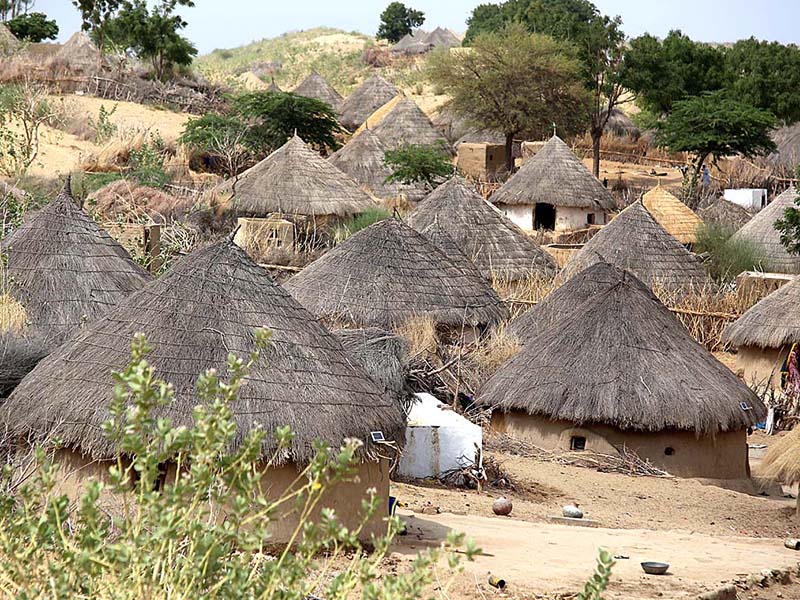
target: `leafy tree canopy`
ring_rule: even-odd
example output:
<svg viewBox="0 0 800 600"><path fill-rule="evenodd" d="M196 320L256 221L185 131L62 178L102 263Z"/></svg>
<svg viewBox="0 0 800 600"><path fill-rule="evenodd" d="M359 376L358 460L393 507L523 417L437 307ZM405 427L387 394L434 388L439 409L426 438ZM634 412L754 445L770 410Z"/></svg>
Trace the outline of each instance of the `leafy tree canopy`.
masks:
<svg viewBox="0 0 800 600"><path fill-rule="evenodd" d="M82 26L82 30L88 32L97 45L102 49L105 45L106 41L106 31L108 23L115 17L121 5L122 0L72 0L73 5L81 13Z"/></svg>
<svg viewBox="0 0 800 600"><path fill-rule="evenodd" d="M397 182L408 184L423 183L432 190L443 181L453 175L454 169L450 156L442 146L418 145L407 145L398 149L387 151L385 155L384 162L393 173L386 179L386 183Z"/></svg>
<svg viewBox="0 0 800 600"><path fill-rule="evenodd" d="M514 23L506 25L500 32L479 34L473 42L472 51L461 53L435 52L429 62L429 77L450 96L449 108L457 115L481 128L502 132L506 137L506 158L509 171L513 169L511 151L514 135L538 139L552 135L554 125L561 136L567 136L583 131L588 123L589 98L584 85L581 66L571 46L544 35L529 33L523 24Z"/></svg>
<svg viewBox="0 0 800 600"><path fill-rule="evenodd" d="M774 226L776 230L780 232L780 238L781 242L790 254L800 255L800 194L795 199L794 206L789 206L785 208L783 217L778 219ZM800 175L800 169L798 169L798 175Z"/></svg>
<svg viewBox="0 0 800 600"><path fill-rule="evenodd" d="M385 39L392 43L396 43L403 37L408 34L412 33L413 29L421 26L425 20L424 13L420 11L407 7L401 2L392 2L387 7L380 15L380 25L376 37L379 39Z"/></svg>
<svg viewBox="0 0 800 600"><path fill-rule="evenodd" d="M16 38L36 43L45 40L57 38L59 28L55 20L48 19L46 14L39 12L21 14L10 20L5 23L8 28Z"/></svg>

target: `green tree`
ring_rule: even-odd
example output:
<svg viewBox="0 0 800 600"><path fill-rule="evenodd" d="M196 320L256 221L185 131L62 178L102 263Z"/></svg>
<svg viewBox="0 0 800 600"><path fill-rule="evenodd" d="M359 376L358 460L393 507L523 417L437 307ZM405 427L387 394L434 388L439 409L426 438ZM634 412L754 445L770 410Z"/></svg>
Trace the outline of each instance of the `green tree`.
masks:
<svg viewBox="0 0 800 600"><path fill-rule="evenodd" d="M380 15L380 25L376 37L379 39L385 39L392 43L396 43L403 37L408 34L412 33L413 29L421 26L425 20L424 13L420 11L407 7L402 2L392 2L387 7Z"/></svg>
<svg viewBox="0 0 800 600"><path fill-rule="evenodd" d="M48 19L46 14L39 12L21 14L5 23L12 34L19 39L36 43L49 39L55 39L59 33L59 28L55 20Z"/></svg>
<svg viewBox="0 0 800 600"><path fill-rule="evenodd" d="M18 16L27 13L29 9L33 4L34 0L0 0L0 22L5 21L12 20Z"/></svg>
<svg viewBox="0 0 800 600"><path fill-rule="evenodd" d="M101 50L106 46L107 38L107 30L109 22L116 16L122 2L122 0L72 0L73 5L81 14L82 26L82 30L88 32L91 37Z"/></svg>
<svg viewBox="0 0 800 600"><path fill-rule="evenodd" d="M703 166L708 158L718 159L739 154L748 157L764 155L774 151L776 147L770 135L776 124L776 118L770 113L733 98L723 91L705 93L675 102L668 117L658 122L656 133L656 144L673 152L687 152L693 155L691 171L687 174L687 188L685 196L695 202L698 177Z"/></svg>
<svg viewBox="0 0 800 600"><path fill-rule="evenodd" d="M406 145L397 149L386 151L384 158L384 163L392 172L386 180L387 183L396 182L407 184L424 183L431 191L443 181L454 174L454 167L450 156L441 146L419 145Z"/></svg>
<svg viewBox="0 0 800 600"><path fill-rule="evenodd" d="M555 126L561 135L565 136L584 131L589 119L590 99L584 85L583 71L572 47L545 35L529 33L523 24L510 23L499 32L477 34L470 53L435 52L429 62L429 78L450 96L448 106L457 115L478 127L503 132L506 142L506 165L509 172L513 170L512 144L515 136L542 138L552 133Z"/></svg>
<svg viewBox="0 0 800 600"><path fill-rule="evenodd" d="M220 166L223 173L228 177L233 177L240 173L252 159L253 155L249 148L256 144L249 140L250 128L238 115L223 115L215 113L207 113L201 117L188 121L178 141L193 151L210 154Z"/></svg>
<svg viewBox="0 0 800 600"><path fill-rule="evenodd" d="M780 232L780 238L781 242L790 254L796 254L800 255L800 194L795 199L794 206L790 206L785 208L783 216L775 222L774 226L776 230ZM800 169L798 169L798 175L800 175Z"/></svg>

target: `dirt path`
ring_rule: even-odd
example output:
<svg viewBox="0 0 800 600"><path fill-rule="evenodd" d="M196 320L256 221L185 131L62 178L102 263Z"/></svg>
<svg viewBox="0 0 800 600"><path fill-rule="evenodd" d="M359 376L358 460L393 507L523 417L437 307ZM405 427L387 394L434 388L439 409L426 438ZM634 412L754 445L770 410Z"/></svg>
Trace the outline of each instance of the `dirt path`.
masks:
<svg viewBox="0 0 800 600"><path fill-rule="evenodd" d="M409 534L399 539L395 556L407 560L423 547L439 544L450 529L467 533L486 554L467 564L464 573L459 576L450 595L454 598L475 598L496 597L500 593L486 584L488 572L506 579L508 586L503 595L511 598L552 597L578 591L592 572L599 548L604 548L615 555L630 557L616 560L608 599L641 600L655 598L692 598L742 577L766 569L795 568L800 555L783 547L781 539L761 539L715 536L672 531L628 530L576 527L554 524L530 523L510 518L466 516L450 514L426 515L403 512ZM642 573L640 562L645 560L670 562L670 575L659 577Z"/></svg>

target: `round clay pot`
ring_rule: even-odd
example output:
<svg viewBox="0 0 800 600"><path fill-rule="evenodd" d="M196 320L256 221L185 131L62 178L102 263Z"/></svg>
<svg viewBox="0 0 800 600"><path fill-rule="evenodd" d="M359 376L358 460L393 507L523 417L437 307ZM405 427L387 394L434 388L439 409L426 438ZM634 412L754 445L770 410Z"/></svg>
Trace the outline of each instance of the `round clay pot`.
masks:
<svg viewBox="0 0 800 600"><path fill-rule="evenodd" d="M494 501L492 508L494 514L501 516L508 516L512 511L513 506L511 501L505 498L506 497L501 497Z"/></svg>

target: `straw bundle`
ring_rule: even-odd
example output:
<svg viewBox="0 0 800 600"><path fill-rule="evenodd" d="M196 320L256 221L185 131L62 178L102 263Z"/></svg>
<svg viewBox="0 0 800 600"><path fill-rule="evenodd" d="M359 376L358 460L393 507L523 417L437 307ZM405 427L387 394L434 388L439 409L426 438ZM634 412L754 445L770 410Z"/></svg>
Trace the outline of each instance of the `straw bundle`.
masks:
<svg viewBox="0 0 800 600"><path fill-rule="evenodd" d="M260 424L267 432L286 425L296 434L291 446L278 457L278 463L304 464L314 453L312 442L319 439L337 448L347 436L368 441L369 431L382 430L387 438L402 442L403 415L348 356L339 342L228 238L185 257L161 278L137 292L75 336L38 365L18 386L2 409L1 419L15 436L59 436L70 447L99 460L112 456L115 450L100 427L107 418L115 384L110 371L122 369L130 360L130 344L135 334L142 332L154 349L148 360L160 377L174 385L175 401L158 409L158 417L169 418L175 426L190 426L196 401L196 375L211 367L223 372L229 352L245 358L254 348L256 327L272 330L272 340L251 370L237 400L229 404L236 427L234 445L239 445L250 430ZM265 455L274 451L275 440L269 436L264 445Z"/></svg>
<svg viewBox="0 0 800 600"><path fill-rule="evenodd" d="M781 348L787 345L800 342L800 276L767 296L746 312L726 329L724 336L725 341L737 347L752 346L763 348Z"/></svg>
<svg viewBox="0 0 800 600"><path fill-rule="evenodd" d="M541 202L557 206L587 208L596 211L609 211L615 206L613 198L607 189L591 174L583 163L559 137L553 136L535 155L521 167L517 173L489 198L493 204L518 205L533 205Z"/></svg>
<svg viewBox="0 0 800 600"><path fill-rule="evenodd" d="M734 239L740 239L749 240L764 251L766 260L774 271L783 273L796 274L800 273L800 255L790 255L780 240L780 232L776 230L774 226L776 221L784 216L785 208L795 206L795 201L798 195L794 188L789 188L758 213L734 235Z"/></svg>
<svg viewBox="0 0 800 600"><path fill-rule="evenodd" d="M456 176L437 188L409 217L409 223L420 232L437 220L442 229L451 237L466 256L476 265L486 279L498 278L510 281L517 281L539 274L551 277L556 274L557 267L552 257L536 244L534 240L508 219L496 208L484 200L464 178Z"/></svg>
<svg viewBox="0 0 800 600"><path fill-rule="evenodd" d="M395 148L406 145L441 145L443 149L452 155L454 152L448 141L432 123L425 113L418 106L413 100L403 96L394 106L374 127L373 132L378 137L390 148Z"/></svg>
<svg viewBox="0 0 800 600"><path fill-rule="evenodd" d="M346 98L339 106L340 122L344 127L351 131L355 131L371 114L399 94L399 90L391 83L376 74L369 78Z"/></svg>
<svg viewBox="0 0 800 600"><path fill-rule="evenodd" d="M358 187L357 183L307 146L298 136L294 136L286 144L266 158L240 175L219 185L215 190L218 195L231 197L233 211L242 216L265 217L273 213L292 215L322 216L326 215L347 216L360 213L375 206L374 201Z"/></svg>
<svg viewBox="0 0 800 600"><path fill-rule="evenodd" d="M681 324L642 282L629 273L614 268L615 282L591 297L574 310L566 312L542 327L526 340L522 351L504 365L478 392L477 403L504 411L521 411L555 420L564 420L578 424L605 424L624 430L652 431L687 430L702 436L744 429L765 418L766 409L756 395L728 369L691 338ZM599 272L605 277L609 270Z"/></svg>
<svg viewBox="0 0 800 600"><path fill-rule="evenodd" d="M320 318L345 322L358 326L374 326L388 329L419 316L428 316L440 325L455 327L493 324L504 319L506 312L496 294L485 280L464 274L437 247L397 218L391 218L374 224L360 231L314 262L284 285L297 300Z"/></svg>
<svg viewBox="0 0 800 600"><path fill-rule="evenodd" d="M684 245L691 245L697 242L697 230L703 224L701 220L687 205L659 185L644 194L642 201L643 205L653 217L667 232Z"/></svg>
<svg viewBox="0 0 800 600"><path fill-rule="evenodd" d="M800 428L795 428L786 435L771 444L759 468L759 476L790 484L800 482ZM798 499L798 510L800 510L800 499Z"/></svg>
<svg viewBox="0 0 800 600"><path fill-rule="evenodd" d="M293 91L294 94L318 100L324 102L334 109L337 109L343 99L341 95L316 71L312 71L307 78L296 87Z"/></svg>
<svg viewBox="0 0 800 600"><path fill-rule="evenodd" d="M623 211L599 232L577 253L571 258L559 276L562 281L567 280L588 267L600 261L605 261L619 268L629 271L650 286L659 285L667 289L702 288L708 283L707 275L698 259L657 223L639 200Z"/></svg>

